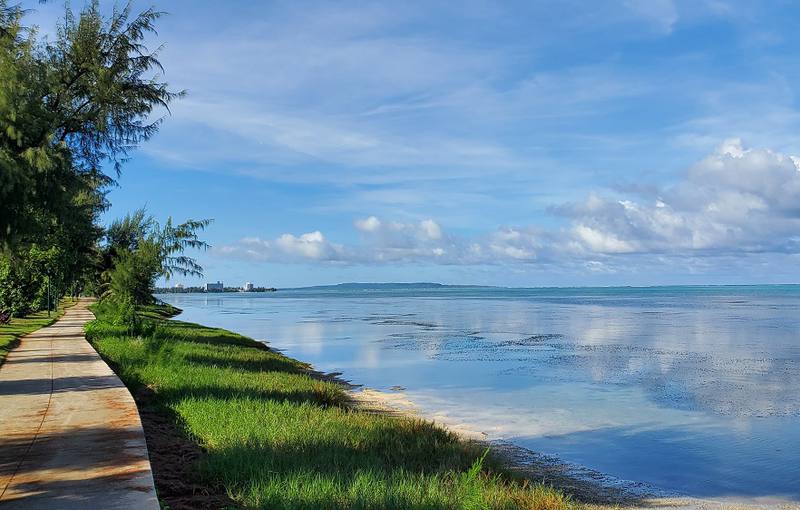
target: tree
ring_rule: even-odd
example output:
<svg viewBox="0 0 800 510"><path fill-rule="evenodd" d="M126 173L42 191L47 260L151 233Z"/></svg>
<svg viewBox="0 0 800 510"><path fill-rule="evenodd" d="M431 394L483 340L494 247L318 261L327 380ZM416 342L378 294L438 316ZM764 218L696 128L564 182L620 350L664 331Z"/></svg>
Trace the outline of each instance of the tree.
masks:
<svg viewBox="0 0 800 510"><path fill-rule="evenodd" d="M68 8L55 41L43 43L37 41L35 32L22 27L24 11L0 0L0 171L0 245L11 246L28 244L47 230L47 226L73 205L74 193L63 185L67 180L81 181L81 187L92 190L100 200L96 201L98 207L106 207L103 190L114 182L131 151L156 133L170 102L184 94L169 90L165 82L159 81L157 72L162 71L156 51L149 51L142 41L155 30L155 23L163 14L150 8L132 17L130 5L114 11L108 20L103 19L95 0L77 16ZM109 177L101 169L108 162L117 174ZM153 117L159 107L164 113Z"/></svg>
<svg viewBox="0 0 800 510"><path fill-rule="evenodd" d="M97 245L104 232L98 225L99 215L109 206L106 196L131 151L156 133L172 101L184 93L171 91L158 75L163 70L157 58L158 50L150 51L143 43L163 13L150 9L133 16L129 4L104 19L95 0L77 15L67 7L54 41L39 41L34 30L24 26L25 10L0 0L0 270L0 309L35 310L42 287L41 272L60 282L60 289L75 288L75 282L98 276L99 269L111 265ZM57 258L41 257L41 253L57 253ZM112 171L104 173L104 166L114 167Z"/></svg>
<svg viewBox="0 0 800 510"><path fill-rule="evenodd" d="M112 267L108 274L108 286L104 298L126 305L148 304L153 301L153 292L156 280L160 271L161 261L159 257L159 248L156 243L151 240L145 239L139 243L137 250L133 251L125 249L119 251L114 258Z"/></svg>
<svg viewBox="0 0 800 510"><path fill-rule="evenodd" d="M162 228L155 224L154 235L155 241L160 250L161 268L159 276L168 280L176 275L203 277L203 269L194 258L184 255L185 249L206 249L210 246L204 241L199 240L197 233L203 230L213 222L209 219L199 220L190 219L180 225L173 225L172 218L168 218L167 222Z"/></svg>
<svg viewBox="0 0 800 510"><path fill-rule="evenodd" d="M187 249L206 249L210 246L197 235L210 224L212 220L190 220L175 226L171 218L162 226L142 208L112 223L106 231L106 240L103 259L106 265L103 277L105 288L104 297L119 301L128 300L134 304L147 304L153 301L152 293L157 280L162 277L168 279L176 274L202 276L203 269L195 259L184 254Z"/></svg>

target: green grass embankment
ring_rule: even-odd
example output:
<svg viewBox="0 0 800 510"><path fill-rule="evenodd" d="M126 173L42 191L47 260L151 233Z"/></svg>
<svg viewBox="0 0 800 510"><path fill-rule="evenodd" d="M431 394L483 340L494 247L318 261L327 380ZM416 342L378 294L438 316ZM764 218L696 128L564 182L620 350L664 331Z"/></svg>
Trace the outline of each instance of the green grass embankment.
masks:
<svg viewBox="0 0 800 510"><path fill-rule="evenodd" d="M107 322L110 313L100 305L94 307L98 319L87 325L87 337L133 391L145 389L165 415L173 416L185 434L205 450L193 473L208 484L224 487L232 501L243 508L340 509L519 509L564 510L572 505L562 494L545 486L515 480L487 458L481 467L482 450L428 421L363 412L350 407L347 393L341 385L311 376L307 365L264 348L262 344L231 332L162 318L144 336L130 337L122 329ZM159 317L159 309L149 308L149 317Z"/></svg>
<svg viewBox="0 0 800 510"><path fill-rule="evenodd" d="M53 323L64 314L65 309L77 302L71 298L65 298L60 301L58 309L52 312L49 318L47 311L40 311L21 318L12 318L9 324L0 325L0 364L1 366L8 353L19 343L21 337Z"/></svg>

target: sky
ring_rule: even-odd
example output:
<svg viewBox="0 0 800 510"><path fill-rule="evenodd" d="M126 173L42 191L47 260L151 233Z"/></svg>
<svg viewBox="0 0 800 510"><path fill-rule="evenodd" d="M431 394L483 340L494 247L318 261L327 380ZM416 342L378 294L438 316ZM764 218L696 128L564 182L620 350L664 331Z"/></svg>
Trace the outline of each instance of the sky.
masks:
<svg viewBox="0 0 800 510"><path fill-rule="evenodd" d="M166 82L188 95L174 104L159 133L135 152L109 197L113 205L103 218L106 223L144 205L157 219L211 218L215 221L203 235L213 248L195 255L205 268L205 278L176 278L168 284L214 282L286 287L345 282L421 281L508 286L557 286L800 283L800 57L799 4L787 1L670 0L463 2L172 1L133 2L134 11L154 6L166 12L150 45L159 46ZM45 37L63 11L63 3L26 2Z"/></svg>

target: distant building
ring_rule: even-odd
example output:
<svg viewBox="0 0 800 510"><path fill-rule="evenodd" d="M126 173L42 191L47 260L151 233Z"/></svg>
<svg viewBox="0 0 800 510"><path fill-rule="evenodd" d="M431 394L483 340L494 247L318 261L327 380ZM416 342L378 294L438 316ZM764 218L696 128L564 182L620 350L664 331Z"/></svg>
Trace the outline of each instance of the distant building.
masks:
<svg viewBox="0 0 800 510"><path fill-rule="evenodd" d="M174 287L176 289L183 289L184 287L185 286L181 283L177 283Z"/></svg>
<svg viewBox="0 0 800 510"><path fill-rule="evenodd" d="M224 285L222 282L218 281L215 283L206 283L205 286L205 291L208 292L223 292L224 290Z"/></svg>
<svg viewBox="0 0 800 510"><path fill-rule="evenodd" d="M253 283L249 282L246 282L244 285L243 290L246 292L252 292L254 288L254 287Z"/></svg>

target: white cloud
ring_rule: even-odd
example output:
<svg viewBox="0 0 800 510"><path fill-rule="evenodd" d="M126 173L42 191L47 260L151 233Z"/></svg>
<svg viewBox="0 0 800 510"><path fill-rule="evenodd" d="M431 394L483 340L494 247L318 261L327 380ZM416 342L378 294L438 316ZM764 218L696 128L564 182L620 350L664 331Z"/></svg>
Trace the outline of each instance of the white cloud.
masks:
<svg viewBox="0 0 800 510"><path fill-rule="evenodd" d="M741 158L744 154L744 151L742 147L742 142L740 138L732 138L724 141L718 148L717 153L721 155L729 155L733 157Z"/></svg>
<svg viewBox="0 0 800 510"><path fill-rule="evenodd" d="M222 253L267 260L318 261L363 264L414 262L467 265L505 263L579 264L590 272L615 272L625 267L620 257L649 256L657 263L660 257L683 256L696 267L703 267L698 258L767 252L800 254L800 166L798 159L765 149L747 149L738 139L724 141L716 152L691 167L680 182L657 193L658 197L643 201L630 197L610 198L591 193L582 203L564 205L554 210L569 222L564 228L548 230L536 227L503 227L482 235L466 237L449 234L431 218L415 222L396 222L372 216L355 220L354 225L362 236L362 243L345 247L328 241L321 232L315 231L297 236L286 233L271 242L249 237L234 245L221 248Z"/></svg>
<svg viewBox="0 0 800 510"><path fill-rule="evenodd" d="M276 244L280 249L289 254L295 254L306 258L321 259L327 258L332 251L329 245L320 231L307 233L297 237L290 234L284 234L276 240Z"/></svg>
<svg viewBox="0 0 800 510"><path fill-rule="evenodd" d="M404 249L411 250L421 247L429 248L447 242L443 235L441 227L432 219L425 219L416 223L407 223L392 221L383 221L374 216L362 219L356 220L355 224L358 229L366 238L369 243L380 249Z"/></svg>
<svg viewBox="0 0 800 510"><path fill-rule="evenodd" d="M250 237L242 239L238 244L220 247L219 252L225 255L234 255L257 260L266 260L292 262L312 260L317 261L335 261L347 258L343 246L328 242L320 231L314 231L297 236L290 234L284 234L273 240L265 240L258 237Z"/></svg>
<svg viewBox="0 0 800 510"><path fill-rule="evenodd" d="M441 227L434 221L430 219L427 219L420 222L420 228L422 232L428 238L432 240L437 240L441 238L442 234Z"/></svg>
<svg viewBox="0 0 800 510"><path fill-rule="evenodd" d="M632 243L621 240L612 233L603 232L597 229L581 224L579 224L574 227L573 231L577 239L588 247L590 251L602 253L628 253L636 251L635 247Z"/></svg>
<svg viewBox="0 0 800 510"><path fill-rule="evenodd" d="M280 181L349 184L485 177L486 172L513 172L527 178L546 154L550 140L571 138L587 127L586 117L607 115L611 102L651 94L655 88L647 80L602 62L593 65L571 62L556 69L521 60L523 54L537 55L538 45L553 44L543 36L532 37L525 23L525 51L515 43L480 44L446 30L432 29L430 23L451 25L465 15L465 7L440 9L429 5L366 6L344 2L335 8L315 2L301 8L288 4L270 9L270 15L230 24L228 19L215 20L213 33L191 30L167 44L162 56L170 81L189 90L189 97L172 105L173 114L161 133L143 149L157 160L209 171L239 173ZM513 20L540 18L519 5L501 14ZM552 8L529 6L534 12L553 16ZM501 135L505 130L523 135L520 140ZM562 128L580 122L580 130Z"/></svg>
<svg viewBox="0 0 800 510"><path fill-rule="evenodd" d="M372 232L376 231L381 227L381 223L379 219L375 216L371 216L367 218L361 219L355 221L355 225L357 229L363 232Z"/></svg>
<svg viewBox="0 0 800 510"><path fill-rule="evenodd" d="M796 250L800 233L800 169L797 159L765 149L745 149L740 140L732 139L724 142L715 153L691 167L681 182L662 191L660 197L648 203L591 196L582 203L557 209L572 220L574 236L583 248L590 252L611 254L637 252L649 253L700 252L758 252L765 251L792 252Z"/></svg>
<svg viewBox="0 0 800 510"><path fill-rule="evenodd" d="M487 246L490 252L499 258L507 258L519 261L531 261L536 259L537 254L538 240L535 233L528 231L524 232L513 228L504 228L490 234ZM481 253L486 252L481 248Z"/></svg>
<svg viewBox="0 0 800 510"><path fill-rule="evenodd" d="M510 229L501 229L481 239L465 239L445 233L440 225L430 218L414 223L381 220L373 216L354 221L354 226L363 236L363 243L346 247L328 242L320 231L300 235L284 234L273 240L263 240L259 238L246 238L234 245L225 246L218 249L221 254L238 256L255 260L275 260L299 262L339 262L355 264L371 264L409 262L431 262L439 264L490 264L505 260L513 261L534 260L536 256L537 238L533 232Z"/></svg>

